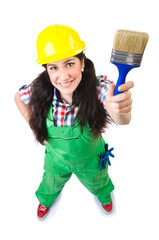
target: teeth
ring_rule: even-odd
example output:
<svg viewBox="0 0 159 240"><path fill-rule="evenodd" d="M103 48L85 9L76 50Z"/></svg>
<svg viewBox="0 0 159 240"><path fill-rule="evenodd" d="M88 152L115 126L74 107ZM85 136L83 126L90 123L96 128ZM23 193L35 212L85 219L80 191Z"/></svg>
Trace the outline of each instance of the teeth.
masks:
<svg viewBox="0 0 159 240"><path fill-rule="evenodd" d="M70 84L71 83L64 83L66 84L62 83L61 84L62 86L66 86Z"/></svg>
<svg viewBox="0 0 159 240"><path fill-rule="evenodd" d="M60 83L62 87L63 86L66 87L71 84L72 80L71 82L64 83Z"/></svg>

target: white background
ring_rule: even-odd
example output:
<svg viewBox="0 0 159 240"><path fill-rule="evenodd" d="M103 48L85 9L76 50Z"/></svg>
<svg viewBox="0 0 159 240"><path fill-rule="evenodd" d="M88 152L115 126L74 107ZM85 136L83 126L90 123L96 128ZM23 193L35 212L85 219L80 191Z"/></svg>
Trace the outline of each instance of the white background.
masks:
<svg viewBox="0 0 159 240"><path fill-rule="evenodd" d="M0 55L1 77L0 105L1 115L0 121L1 143L0 182L0 211L1 225L0 238L5 240L12 239L54 239L59 240L64 239L107 239L112 240L119 239L126 240L147 238L155 240L159 239L158 227L159 205L158 185L159 181L159 171L158 136L159 132L158 95L159 82L158 75L159 38L158 27L159 18L158 11L158 1L153 0L149 1L141 0L129 1L125 0L101 1L84 0L79 1L67 0L47 0L43 1L39 0L26 1L14 0L9 0L1 2L0 15ZM116 158L111 160L112 164L109 173L116 188L113 194L114 210L111 215L105 214L102 208L94 196L88 192L74 176L66 185L62 193L50 210L49 214L45 220L39 221L36 216L36 211L38 203L34 193L42 178L43 170L44 147L36 143L29 127L18 112L14 102L14 95L23 84L31 82L43 69L36 64L36 39L39 32L49 25L55 23L61 23L70 25L75 28L85 42L87 47L86 55L95 63L97 74L106 74L110 80L116 81L118 75L116 67L110 63L110 58L114 35L116 29L126 29L149 32L150 37L149 42L145 51L141 67L129 73L126 80L133 80L135 84L132 94L133 99L132 122L127 126L111 126L104 136L110 147L114 146Z"/></svg>

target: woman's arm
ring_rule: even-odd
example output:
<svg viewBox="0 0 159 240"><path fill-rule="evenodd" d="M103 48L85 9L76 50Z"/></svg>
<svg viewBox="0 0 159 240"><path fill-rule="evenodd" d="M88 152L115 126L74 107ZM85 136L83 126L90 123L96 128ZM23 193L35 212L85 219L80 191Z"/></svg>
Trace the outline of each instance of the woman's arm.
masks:
<svg viewBox="0 0 159 240"><path fill-rule="evenodd" d="M19 96L19 92L16 93L14 98L17 106L20 112L26 121L29 123L30 115L30 109L26 104L25 105L21 99L20 94Z"/></svg>
<svg viewBox="0 0 159 240"><path fill-rule="evenodd" d="M131 94L129 90L130 89L134 86L134 82L130 81L122 85L117 89L122 92L124 92L115 96L114 95L115 84L112 82L106 94L106 102L105 106L107 111L114 122L120 125L124 125L129 123L131 119L131 115L132 101Z"/></svg>

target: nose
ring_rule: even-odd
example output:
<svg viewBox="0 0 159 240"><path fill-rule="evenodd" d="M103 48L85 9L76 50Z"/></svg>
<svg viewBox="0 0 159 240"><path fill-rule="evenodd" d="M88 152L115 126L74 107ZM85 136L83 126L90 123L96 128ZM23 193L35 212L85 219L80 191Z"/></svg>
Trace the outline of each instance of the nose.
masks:
<svg viewBox="0 0 159 240"><path fill-rule="evenodd" d="M60 69L59 72L59 80L64 82L64 81L68 80L69 76L67 69Z"/></svg>

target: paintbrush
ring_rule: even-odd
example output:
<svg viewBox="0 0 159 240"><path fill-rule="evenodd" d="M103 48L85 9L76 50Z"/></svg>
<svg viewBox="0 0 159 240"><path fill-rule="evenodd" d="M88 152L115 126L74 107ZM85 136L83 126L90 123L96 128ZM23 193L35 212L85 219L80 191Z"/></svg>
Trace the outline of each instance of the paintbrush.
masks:
<svg viewBox="0 0 159 240"><path fill-rule="evenodd" d="M119 72L119 76L115 87L114 94L115 95L119 94L118 87L123 84L125 83L127 73L132 69L140 66L145 48L147 44L149 37L150 36L146 33L142 32L138 32L126 30L117 30L117 31L114 37L114 43L111 55L111 57L110 61L117 67Z"/></svg>

